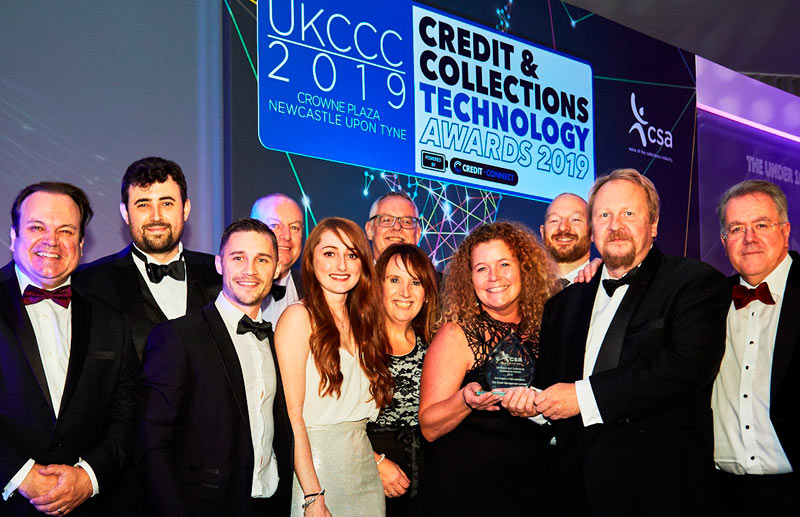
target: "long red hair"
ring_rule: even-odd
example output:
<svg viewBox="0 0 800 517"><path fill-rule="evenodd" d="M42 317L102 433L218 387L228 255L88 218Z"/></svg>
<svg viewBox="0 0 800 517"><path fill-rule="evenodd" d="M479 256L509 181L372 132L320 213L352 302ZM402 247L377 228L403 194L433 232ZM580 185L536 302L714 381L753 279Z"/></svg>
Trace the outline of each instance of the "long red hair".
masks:
<svg viewBox="0 0 800 517"><path fill-rule="evenodd" d="M306 294L305 303L311 316L312 330L309 342L315 365L321 377L319 391L321 396L340 396L343 379L340 363L340 335L334 318L314 270L313 257L322 235L327 231L333 232L343 242L349 241L352 245L351 251L357 255L361 263L361 274L358 283L347 295L346 308L356 346L356 351L361 367L370 383L370 394L378 407L384 407L391 401L394 383L392 376L388 369L387 339L383 322L382 306L379 302L382 294L372 260L368 241L362 229L351 220L336 217L322 219L308 236L302 260L301 275Z"/></svg>

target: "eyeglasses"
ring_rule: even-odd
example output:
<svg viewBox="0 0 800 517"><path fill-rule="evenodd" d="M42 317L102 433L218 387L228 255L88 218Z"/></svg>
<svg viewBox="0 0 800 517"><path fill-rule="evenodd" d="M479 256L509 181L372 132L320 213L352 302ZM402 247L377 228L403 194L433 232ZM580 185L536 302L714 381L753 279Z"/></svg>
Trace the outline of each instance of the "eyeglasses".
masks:
<svg viewBox="0 0 800 517"><path fill-rule="evenodd" d="M414 229L418 227L420 223L420 218L403 216L394 216L386 214L378 214L370 218L370 220L375 219L380 227L388 228L393 227L396 221L400 221L400 226L404 229Z"/></svg>
<svg viewBox="0 0 800 517"><path fill-rule="evenodd" d="M738 224L729 226L727 231L723 232L722 236L725 240L732 241L738 240L744 237L748 229L757 236L762 236L767 235L775 231L776 228L789 222L782 222L771 223L763 222L758 222L752 225Z"/></svg>

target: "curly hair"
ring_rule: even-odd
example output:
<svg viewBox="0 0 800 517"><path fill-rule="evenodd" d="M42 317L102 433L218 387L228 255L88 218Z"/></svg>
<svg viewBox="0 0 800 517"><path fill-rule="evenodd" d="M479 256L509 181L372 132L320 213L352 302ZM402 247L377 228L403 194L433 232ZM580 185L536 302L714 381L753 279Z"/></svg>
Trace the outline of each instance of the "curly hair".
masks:
<svg viewBox="0 0 800 517"><path fill-rule="evenodd" d="M463 327L471 325L480 313L481 307L472 282L472 252L477 245L494 240L500 240L508 246L519 263L521 279L521 289L519 297L519 309L521 317L520 331L537 339L545 302L562 287L556 265L536 235L528 228L520 223L504 221L481 225L472 231L460 245L446 269L441 299L441 315L437 322L437 329L447 322L455 323Z"/></svg>
<svg viewBox="0 0 800 517"><path fill-rule="evenodd" d="M391 403L394 381L388 367L387 340L383 320L382 305L374 302L381 299L380 283L377 279L368 242L362 229L352 221L342 218L330 217L321 220L308 236L302 261L301 274L306 293L305 304L310 314L313 329L309 340L310 350L321 378L319 392L321 396L340 396L343 379L340 362L340 335L333 315L324 295L322 287L315 274L313 260L316 248L325 232L333 232L343 243L349 241L352 245L351 251L357 255L361 264L360 280L347 294L346 307L356 345L360 365L370 383L370 394L378 407L383 407Z"/></svg>
<svg viewBox="0 0 800 517"><path fill-rule="evenodd" d="M425 295L424 304L419 312L413 319L411 324L417 336L421 337L425 343L430 343L433 336L433 328L436 321L439 297L438 290L438 280L436 272L427 255L417 245L403 243L389 245L382 253L376 264L377 277L382 284L384 280L388 263L397 257L412 277L419 280L423 288Z"/></svg>

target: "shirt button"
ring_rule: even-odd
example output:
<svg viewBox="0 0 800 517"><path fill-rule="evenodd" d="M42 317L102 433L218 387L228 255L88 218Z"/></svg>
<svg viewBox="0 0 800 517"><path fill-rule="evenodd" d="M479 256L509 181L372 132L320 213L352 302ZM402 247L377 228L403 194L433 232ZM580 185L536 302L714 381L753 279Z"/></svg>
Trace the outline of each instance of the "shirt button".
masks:
<svg viewBox="0 0 800 517"><path fill-rule="evenodd" d="M749 370L749 365L746 365L745 368L747 370Z"/></svg>
<svg viewBox="0 0 800 517"><path fill-rule="evenodd" d="M748 398L748 395L746 394L743 395L744 398Z"/></svg>
<svg viewBox="0 0 800 517"><path fill-rule="evenodd" d="M745 429L748 430L749 430L750 426L749 425L745 425Z"/></svg>
<svg viewBox="0 0 800 517"><path fill-rule="evenodd" d="M755 456L751 456L750 459L750 460L754 460L755 458Z"/></svg>
<svg viewBox="0 0 800 517"><path fill-rule="evenodd" d="M754 344L754 341L750 341L749 344L752 344L750 345Z"/></svg>

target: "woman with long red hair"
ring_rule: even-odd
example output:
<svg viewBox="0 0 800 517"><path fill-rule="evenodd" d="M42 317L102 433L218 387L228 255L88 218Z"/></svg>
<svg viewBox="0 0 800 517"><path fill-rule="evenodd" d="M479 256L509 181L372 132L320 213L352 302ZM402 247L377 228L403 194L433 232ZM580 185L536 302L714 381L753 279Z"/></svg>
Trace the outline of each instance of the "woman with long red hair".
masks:
<svg viewBox="0 0 800 517"><path fill-rule="evenodd" d="M292 497L292 515L322 516L337 515L360 516L382 516L385 512L383 488L365 429L367 420L375 420L381 408L391 402L393 381L387 366L386 340L380 301L381 292L366 237L355 223L346 219L331 217L322 220L309 234L303 256L301 273L307 296L302 301L287 308L278 322L275 335L276 350L283 380L288 411L295 439L295 474Z"/></svg>

